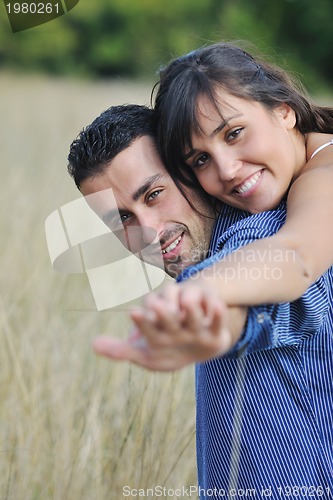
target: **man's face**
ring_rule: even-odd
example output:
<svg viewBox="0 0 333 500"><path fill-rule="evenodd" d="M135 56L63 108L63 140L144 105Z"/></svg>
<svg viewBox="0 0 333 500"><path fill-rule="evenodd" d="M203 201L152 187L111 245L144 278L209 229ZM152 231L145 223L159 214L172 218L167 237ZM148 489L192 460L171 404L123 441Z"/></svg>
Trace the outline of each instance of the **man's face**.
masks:
<svg viewBox="0 0 333 500"><path fill-rule="evenodd" d="M150 261L154 263L153 252L160 254L157 260L161 261L161 250L165 271L174 278L185 268L202 260L206 256L215 219L213 211L203 199L194 191L188 192L190 201L198 211L193 210L166 171L157 153L153 139L148 136L143 136L138 139L128 148L117 155L106 168L103 173L84 180L81 184L80 189L84 196L112 188L111 197L106 190L94 209L112 231L116 233L124 245L133 253L137 253L148 245L152 245L152 255Z"/></svg>

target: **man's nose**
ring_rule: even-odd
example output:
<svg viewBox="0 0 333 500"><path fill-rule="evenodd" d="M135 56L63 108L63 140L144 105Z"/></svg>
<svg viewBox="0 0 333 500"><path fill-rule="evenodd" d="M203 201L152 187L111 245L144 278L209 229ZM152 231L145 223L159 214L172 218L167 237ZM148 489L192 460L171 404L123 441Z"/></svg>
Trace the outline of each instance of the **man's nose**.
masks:
<svg viewBox="0 0 333 500"><path fill-rule="evenodd" d="M148 226L141 226L142 235L142 239L145 244L157 244L159 241L158 233L156 229L154 227Z"/></svg>
<svg viewBox="0 0 333 500"><path fill-rule="evenodd" d="M144 212L138 216L138 220L140 227L141 231L142 241L146 244L154 244L159 242L159 238L158 236L161 230L161 224L159 218L154 213L150 212Z"/></svg>
<svg viewBox="0 0 333 500"><path fill-rule="evenodd" d="M131 226L124 229L118 232L117 236L123 243L132 253L136 253L142 251L148 246L158 241L156 230L152 228L144 226L139 225L137 226Z"/></svg>

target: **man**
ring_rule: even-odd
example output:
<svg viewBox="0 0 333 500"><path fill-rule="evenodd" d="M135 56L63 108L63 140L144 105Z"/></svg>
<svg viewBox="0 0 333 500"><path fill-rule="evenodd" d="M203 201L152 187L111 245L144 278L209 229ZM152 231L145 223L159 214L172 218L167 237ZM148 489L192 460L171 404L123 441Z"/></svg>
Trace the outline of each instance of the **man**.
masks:
<svg viewBox="0 0 333 500"><path fill-rule="evenodd" d="M230 308L226 311L213 297L204 307L212 307L211 322L206 331L198 330L191 338L186 330L167 336L163 328L163 322L172 322L173 318L163 316L160 331L146 329L141 317L142 331L138 330L125 342L103 338L96 341L95 349L113 359L125 359L150 369L159 370L175 369L194 361L208 361L197 365L196 383L197 401L197 446L200 498L219 498L223 496L244 496L247 489L252 495L278 498L288 494L290 487L309 496L314 491L323 498L329 498L333 487L332 474L333 455L332 408L332 341L329 334L333 317L328 284L333 282L331 270L307 291L301 299L290 304L269 305L249 308L246 318L243 308ZM174 277L189 265L196 264L207 254L214 212L198 193L190 193L193 209L167 175L159 159L154 140L153 113L137 106L110 108L85 130L72 145L69 157L70 172L82 193L88 195L112 187L125 233L131 225L142 227L141 246L153 238L146 228L151 227L156 231L162 250L167 271ZM213 233L210 245L212 252L220 251L219 258L256 239L274 234L285 221L285 208L283 204L277 210L251 216L228 207L223 210ZM114 209L107 208L99 213L112 228L121 229ZM150 129L141 128L139 115L152 124ZM230 348L225 350L225 338L231 339ZM210 265L209 259L196 267ZM313 350L319 353L314 359L310 354Z"/></svg>
<svg viewBox="0 0 333 500"><path fill-rule="evenodd" d="M203 260L207 253L210 239L215 220L215 211L203 192L186 191L191 197L190 202L182 195L166 172L157 152L154 134L153 110L135 105L130 106L116 106L106 111L87 128L72 145L69 157L69 170L81 192L86 196L109 188L113 190L114 199L106 206L107 196L101 202L104 206L95 209L107 225L126 243L126 235L122 234L128 232L132 253L139 251L156 238L162 253L165 270L170 276L175 277L185 268ZM141 228L141 231L134 230L130 232L131 228Z"/></svg>
<svg viewBox="0 0 333 500"><path fill-rule="evenodd" d="M154 264L154 253L151 249L151 244L155 239L157 251L162 255L165 270L171 277L176 277L187 267L200 262L207 256L212 232L217 214L213 204L203 191L190 191L183 187L181 192L167 173L158 155L155 138L154 114L152 110L138 105L115 106L106 111L81 133L71 146L69 156L69 170L77 186L100 217L133 253L139 253L146 245L150 245L151 255L144 258ZM204 350L200 344L190 357L178 349L155 346L152 338L151 349L137 348L136 337L130 337L127 343L109 339L98 339L95 344L97 350L103 350L106 344L109 349L111 341L113 357L128 359L149 369L169 370L179 368L197 359L198 351L207 359L217 354L215 344L212 349ZM229 308L230 326L232 336L239 336L245 323L246 316L245 308ZM222 331L222 320L216 324L216 329ZM91 198L96 192L101 194L98 196ZM221 304L216 304L216 308L221 308Z"/></svg>

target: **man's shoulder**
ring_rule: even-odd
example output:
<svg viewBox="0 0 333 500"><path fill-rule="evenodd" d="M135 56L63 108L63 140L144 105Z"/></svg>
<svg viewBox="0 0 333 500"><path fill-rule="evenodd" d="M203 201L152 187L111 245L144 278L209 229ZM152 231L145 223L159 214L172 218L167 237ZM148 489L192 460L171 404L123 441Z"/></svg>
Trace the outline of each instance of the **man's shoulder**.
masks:
<svg viewBox="0 0 333 500"><path fill-rule="evenodd" d="M237 236L248 239L256 239L275 234L285 222L286 214L286 203L282 201L276 209L255 214L251 214L247 212L239 210L229 206L224 206L221 211L216 221L210 246L211 253L214 253L220 249L226 241Z"/></svg>
<svg viewBox="0 0 333 500"><path fill-rule="evenodd" d="M285 222L286 212L286 206L283 201L277 208L273 210L252 215L247 212L239 210L229 206L223 207L217 219L210 244L209 251L206 259L199 263L184 270L176 281L182 281L187 279L194 274L222 259L232 252L258 239L269 237L276 233Z"/></svg>

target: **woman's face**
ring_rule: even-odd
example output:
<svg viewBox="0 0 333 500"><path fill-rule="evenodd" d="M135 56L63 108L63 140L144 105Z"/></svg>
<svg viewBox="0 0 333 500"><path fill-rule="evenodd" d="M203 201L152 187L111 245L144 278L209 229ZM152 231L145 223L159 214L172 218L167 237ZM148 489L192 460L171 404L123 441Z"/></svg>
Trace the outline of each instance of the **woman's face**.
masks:
<svg viewBox="0 0 333 500"><path fill-rule="evenodd" d="M192 150L185 151L185 161L192 169L204 189L210 194L230 205L254 213L271 209L277 206L286 193L291 182L298 174L306 161L306 151L304 138L295 127L295 113L289 106L283 105L271 111L267 110L262 104L236 97L221 91L218 95L218 110L205 95L198 98L198 120L202 132L192 135Z"/></svg>

